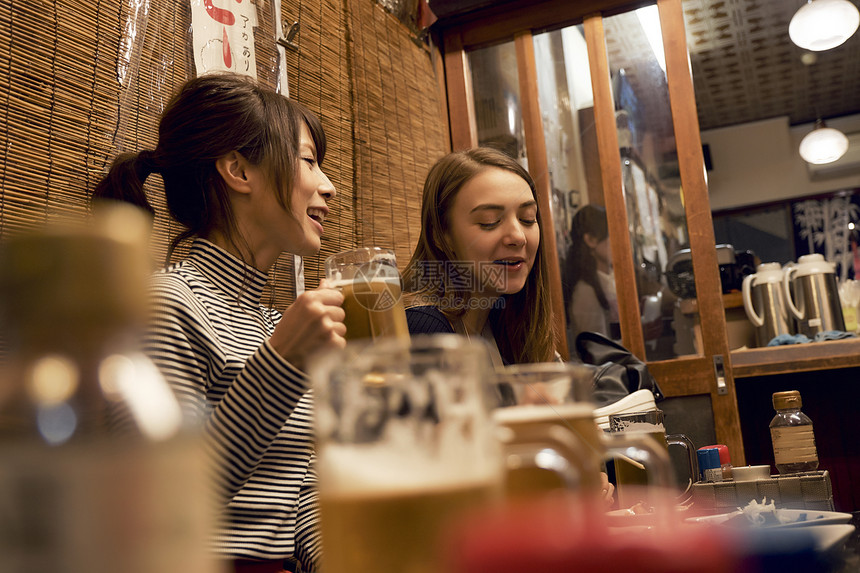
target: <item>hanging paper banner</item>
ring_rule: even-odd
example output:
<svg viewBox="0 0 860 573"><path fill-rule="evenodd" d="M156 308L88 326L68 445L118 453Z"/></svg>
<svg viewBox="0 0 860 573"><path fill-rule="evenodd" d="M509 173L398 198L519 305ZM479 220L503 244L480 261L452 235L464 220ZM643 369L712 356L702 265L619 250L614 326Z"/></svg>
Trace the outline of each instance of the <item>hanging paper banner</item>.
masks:
<svg viewBox="0 0 860 573"><path fill-rule="evenodd" d="M252 0L190 0L192 12L192 27L194 58L198 76L213 71L231 71L248 75L256 78L256 67L253 30L257 23L255 6Z"/></svg>

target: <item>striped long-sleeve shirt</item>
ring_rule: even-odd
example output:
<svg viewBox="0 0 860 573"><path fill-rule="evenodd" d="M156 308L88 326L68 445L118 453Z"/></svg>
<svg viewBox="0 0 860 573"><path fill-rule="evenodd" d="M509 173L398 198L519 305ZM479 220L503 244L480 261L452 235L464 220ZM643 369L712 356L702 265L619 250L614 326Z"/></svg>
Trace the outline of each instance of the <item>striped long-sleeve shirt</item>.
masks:
<svg viewBox="0 0 860 573"><path fill-rule="evenodd" d="M315 476L313 467L312 403L306 376L279 355L267 342L282 314L259 304L268 275L250 267L210 242L195 240L188 258L155 274L152 282L153 314L145 341L145 350L169 381L186 411L205 419L207 447L217 460L216 489L222 513L212 543L214 552L225 557L269 559L296 558L306 570L314 570L320 553Z"/></svg>

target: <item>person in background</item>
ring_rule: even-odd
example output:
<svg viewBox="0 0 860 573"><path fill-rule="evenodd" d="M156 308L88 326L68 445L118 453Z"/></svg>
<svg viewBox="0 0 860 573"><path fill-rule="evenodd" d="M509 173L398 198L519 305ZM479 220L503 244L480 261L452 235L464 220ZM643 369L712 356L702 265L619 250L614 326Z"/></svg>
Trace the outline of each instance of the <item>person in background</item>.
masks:
<svg viewBox="0 0 860 573"><path fill-rule="evenodd" d="M568 339L571 355L575 355L575 341L579 333L586 331L597 332L617 341L620 337L617 327L619 321L617 297L614 276L612 272L611 251L606 213L603 207L588 204L583 206L574 214L572 222L572 240L565 261L562 278L563 296L568 322Z"/></svg>
<svg viewBox="0 0 860 573"><path fill-rule="evenodd" d="M215 487L220 513L212 544L213 552L229 560L228 571L314 571L318 566L320 547L313 462L312 403L304 368L309 355L320 349L345 345L341 293L325 286L302 293L283 313L260 304L268 271L283 252L306 256L318 254L329 202L335 197L335 189L320 167L327 146L320 120L303 106L236 74L209 74L188 81L166 106L160 121L156 149L119 155L94 191L93 201L121 199L154 213L142 186L151 173L161 174L170 215L185 228L170 244L168 260L183 239L193 239L188 257L154 274L151 285L153 312L143 346L175 390L186 412L203 419L208 449L216 458Z"/></svg>
<svg viewBox="0 0 860 573"><path fill-rule="evenodd" d="M479 147L449 154L436 162L429 172L424 185L421 216L422 226L417 245L403 275L410 334L456 333L470 337L485 337L497 361L497 365L556 360L556 336L552 328L546 253L534 182L528 172L513 159L496 149Z"/></svg>

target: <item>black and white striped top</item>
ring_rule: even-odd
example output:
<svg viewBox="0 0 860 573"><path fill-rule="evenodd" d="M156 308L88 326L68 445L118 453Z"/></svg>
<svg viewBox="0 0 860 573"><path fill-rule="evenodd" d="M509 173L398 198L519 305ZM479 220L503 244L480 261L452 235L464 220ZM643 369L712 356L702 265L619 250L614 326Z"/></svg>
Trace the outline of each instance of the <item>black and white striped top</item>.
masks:
<svg viewBox="0 0 860 573"><path fill-rule="evenodd" d="M204 418L209 452L221 459L216 469L216 486L222 517L212 541L213 552L228 558L298 559L306 570L314 570L321 551L317 517L316 478L313 468L312 403L305 374L286 362L267 342L282 314L259 304L268 275L250 267L210 242L197 238L188 258L153 275L154 313L145 340L145 349L167 378L186 410Z"/></svg>

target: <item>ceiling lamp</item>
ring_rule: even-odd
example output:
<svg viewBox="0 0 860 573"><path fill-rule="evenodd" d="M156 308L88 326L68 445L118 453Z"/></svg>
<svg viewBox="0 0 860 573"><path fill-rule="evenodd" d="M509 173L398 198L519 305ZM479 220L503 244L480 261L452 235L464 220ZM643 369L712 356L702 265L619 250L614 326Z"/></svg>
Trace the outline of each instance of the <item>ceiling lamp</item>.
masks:
<svg viewBox="0 0 860 573"><path fill-rule="evenodd" d="M860 24L860 13L855 5L848 0L810 0L795 13L790 22L789 29L789 35L792 41L800 47L812 51L822 51L831 49L840 45L853 35Z"/></svg>
<svg viewBox="0 0 860 573"><path fill-rule="evenodd" d="M839 159L846 153L849 143L847 137L839 130L827 127L822 119L816 121L814 129L803 138L799 147L799 152L802 158L809 163L816 164L824 164L831 163Z"/></svg>

